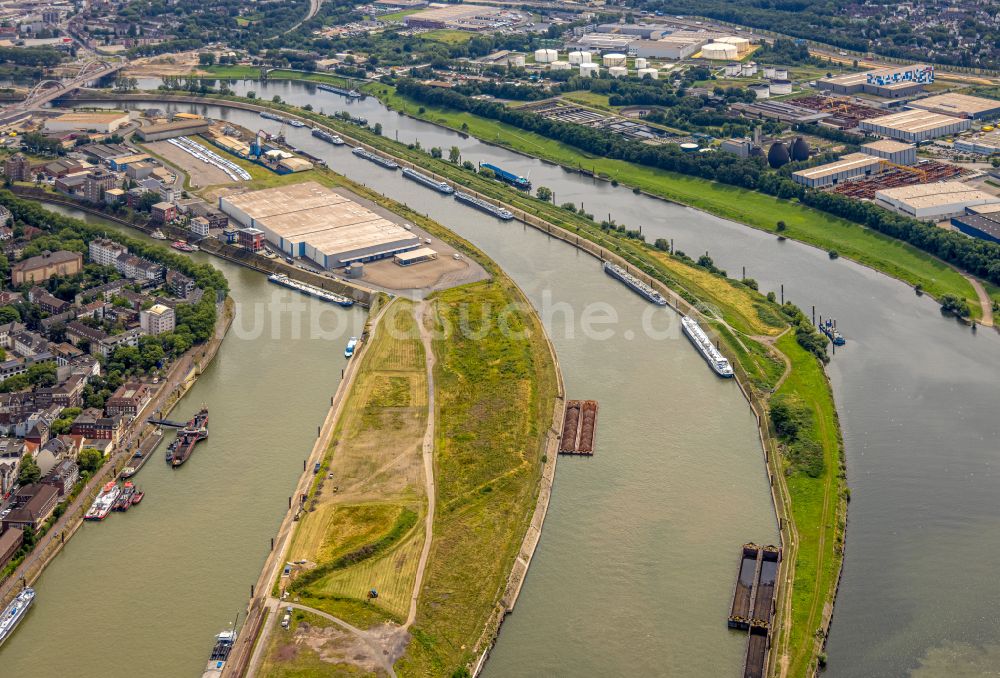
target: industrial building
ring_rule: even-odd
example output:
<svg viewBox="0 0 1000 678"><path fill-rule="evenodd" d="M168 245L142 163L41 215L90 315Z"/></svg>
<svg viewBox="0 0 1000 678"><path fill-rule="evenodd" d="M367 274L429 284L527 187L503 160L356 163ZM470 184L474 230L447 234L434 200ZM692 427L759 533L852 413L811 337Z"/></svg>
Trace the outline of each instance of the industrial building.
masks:
<svg viewBox="0 0 1000 678"><path fill-rule="evenodd" d="M272 245L287 255L305 257L327 268L336 268L356 262L366 262L390 257L420 247L420 240L409 231L368 209L349 198L313 182L304 183L220 197L219 208L243 226L260 230Z"/></svg>
<svg viewBox="0 0 1000 678"><path fill-rule="evenodd" d="M989 133L968 137L957 138L954 143L954 149L958 152L989 156L1000 154L1000 133L994 131Z"/></svg>
<svg viewBox="0 0 1000 678"><path fill-rule="evenodd" d="M914 143L951 135L967 130L971 127L971 121L966 118L958 118L920 109L912 109L884 116L863 120L858 124L861 130L881 136Z"/></svg>
<svg viewBox="0 0 1000 678"><path fill-rule="evenodd" d="M396 254L393 258L394 262L402 266L407 266L423 262L437 259L438 253L434 250L428 247L420 247L420 248Z"/></svg>
<svg viewBox="0 0 1000 678"><path fill-rule="evenodd" d="M150 142L159 141L184 136L203 134L209 131L210 123L205 120L182 120L141 127L136 131L137 136L144 141Z"/></svg>
<svg viewBox="0 0 1000 678"><path fill-rule="evenodd" d="M882 160L876 157L863 153L852 153L843 156L837 161L797 171L792 173L792 178L795 182L811 188L821 188L834 185L851 179L870 176L879 171Z"/></svg>
<svg viewBox="0 0 1000 678"><path fill-rule="evenodd" d="M517 26L527 23L529 15L500 8L481 5L456 4L434 7L403 17L404 24L410 28L421 28L478 31L498 30Z"/></svg>
<svg viewBox="0 0 1000 678"><path fill-rule="evenodd" d="M113 133L123 126L129 123L130 118L127 112L114 111L108 112L80 112L74 111L51 118L46 119L44 125L44 131L51 132L94 131L108 134Z"/></svg>
<svg viewBox="0 0 1000 678"><path fill-rule="evenodd" d="M972 237L994 242L1000 243L1000 214L993 212L985 214L969 214L953 217L950 222L956 229Z"/></svg>
<svg viewBox="0 0 1000 678"><path fill-rule="evenodd" d="M894 164L901 165L911 165L917 162L917 157L916 148L914 145L889 139L884 139L865 144L861 146L862 152L882 159Z"/></svg>
<svg viewBox="0 0 1000 678"><path fill-rule="evenodd" d="M754 103L736 103L731 105L731 109L742 112L745 117L772 119L795 124L819 123L831 114L801 107L787 101L760 101L768 97L770 89L768 85L753 85L749 88L760 98ZM761 93L757 93L759 88Z"/></svg>
<svg viewBox="0 0 1000 678"><path fill-rule="evenodd" d="M945 93L912 101L908 105L913 108L917 108L947 115L977 119L992 119L1000 116L1000 101L957 93Z"/></svg>
<svg viewBox="0 0 1000 678"><path fill-rule="evenodd" d="M937 183L913 185L877 191L875 195L876 204L904 215L919 219L936 221L965 214L967 208L980 205L1000 204L1000 198L957 181L947 181Z"/></svg>
<svg viewBox="0 0 1000 678"><path fill-rule="evenodd" d="M913 95L923 91L924 86L934 82L934 67L922 64L911 65L879 69L857 73L852 73L819 79L815 82L819 88L841 94L867 93L886 98L899 98Z"/></svg>

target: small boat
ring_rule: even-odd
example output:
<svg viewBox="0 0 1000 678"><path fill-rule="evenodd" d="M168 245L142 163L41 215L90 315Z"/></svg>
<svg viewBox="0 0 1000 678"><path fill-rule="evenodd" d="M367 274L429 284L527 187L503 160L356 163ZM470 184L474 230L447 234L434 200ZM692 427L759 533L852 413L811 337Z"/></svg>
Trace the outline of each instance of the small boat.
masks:
<svg viewBox="0 0 1000 678"><path fill-rule="evenodd" d="M144 496L144 492L136 490L132 498L132 505L136 505L140 503Z"/></svg>
<svg viewBox="0 0 1000 678"><path fill-rule="evenodd" d="M125 479L130 478L137 473L137 469L131 466L127 466L122 469L119 475L120 479Z"/></svg>
<svg viewBox="0 0 1000 678"><path fill-rule="evenodd" d="M834 322L830 319L828 319L820 324L820 329L831 341L835 346L842 346L846 344L846 339L837 329Z"/></svg>
<svg viewBox="0 0 1000 678"><path fill-rule="evenodd" d="M355 351L358 341L356 337L351 337L349 341L346 346L344 354L346 358L352 357Z"/></svg>
<svg viewBox="0 0 1000 678"><path fill-rule="evenodd" d="M179 241L174 241L171 245L172 248L183 252L193 252L198 250L197 246L192 245L182 240L177 240Z"/></svg>
<svg viewBox="0 0 1000 678"><path fill-rule="evenodd" d="M153 239L160 240L166 240L167 236L161 230L157 228L150 234Z"/></svg>

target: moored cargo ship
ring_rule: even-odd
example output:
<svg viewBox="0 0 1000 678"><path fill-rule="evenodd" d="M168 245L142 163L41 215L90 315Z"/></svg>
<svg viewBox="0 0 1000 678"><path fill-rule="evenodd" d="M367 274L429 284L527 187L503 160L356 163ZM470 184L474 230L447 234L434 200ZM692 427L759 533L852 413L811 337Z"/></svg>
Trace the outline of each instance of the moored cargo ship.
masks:
<svg viewBox="0 0 1000 678"><path fill-rule="evenodd" d="M494 176L498 179L515 187L524 190L528 190L532 187L529 179L510 172L490 163L481 163L480 168L488 169L493 172Z"/></svg>
<svg viewBox="0 0 1000 678"><path fill-rule="evenodd" d="M208 437L208 426L209 418L207 408L203 407L178 433L173 445L171 465L175 468L183 464L191 455L196 444Z"/></svg>
<svg viewBox="0 0 1000 678"><path fill-rule="evenodd" d="M732 367L729 362L714 345L695 320L687 316L682 316L681 321L684 333L691 341L712 369L721 377L730 378L734 376Z"/></svg>
<svg viewBox="0 0 1000 678"><path fill-rule="evenodd" d="M330 133L318 128L312 128L312 136L320 139L334 145L345 145L343 139L336 135Z"/></svg>
<svg viewBox="0 0 1000 678"><path fill-rule="evenodd" d="M406 177L441 193L446 194L450 194L454 193L454 188L450 186L447 182L442 181L438 181L429 176L423 174L407 167L402 169L402 174Z"/></svg>
<svg viewBox="0 0 1000 678"><path fill-rule="evenodd" d="M454 193L454 197L459 201L470 205L480 210L491 214L505 221L514 219L514 214L508 210L466 193L459 191Z"/></svg>
<svg viewBox="0 0 1000 678"><path fill-rule="evenodd" d="M386 168L394 170L399 168L399 165L394 160L372 153L361 147L355 147L352 152L357 156L369 160Z"/></svg>
<svg viewBox="0 0 1000 678"><path fill-rule="evenodd" d="M260 117L271 120L279 121L283 121L284 119L283 117L277 114L267 111L262 111L259 113Z"/></svg>
<svg viewBox="0 0 1000 678"><path fill-rule="evenodd" d="M604 262L604 271L609 275L617 279L625 284L649 301L657 305L663 306L667 304L666 299L649 285L629 273L622 267L610 262Z"/></svg>
<svg viewBox="0 0 1000 678"><path fill-rule="evenodd" d="M237 637L236 631L231 630L220 633L216 636L216 641L205 669L202 678L219 678L222 674Z"/></svg>
<svg viewBox="0 0 1000 678"><path fill-rule="evenodd" d="M34 589L27 587L22 590L0 614L0 646L12 634L23 619L33 603L36 595Z"/></svg>
<svg viewBox="0 0 1000 678"><path fill-rule="evenodd" d="M351 99L358 99L363 97L364 95L357 90L343 88L322 83L317 85L317 89L342 95Z"/></svg>
<svg viewBox="0 0 1000 678"><path fill-rule="evenodd" d="M91 521L104 519L112 509L120 494L120 488L114 480L106 483L90 507L83 519Z"/></svg>
<svg viewBox="0 0 1000 678"><path fill-rule="evenodd" d="M347 307L353 306L354 300L348 297L334 293L312 285L291 279L285 274L274 273L268 277L269 282L293 289L321 300Z"/></svg>

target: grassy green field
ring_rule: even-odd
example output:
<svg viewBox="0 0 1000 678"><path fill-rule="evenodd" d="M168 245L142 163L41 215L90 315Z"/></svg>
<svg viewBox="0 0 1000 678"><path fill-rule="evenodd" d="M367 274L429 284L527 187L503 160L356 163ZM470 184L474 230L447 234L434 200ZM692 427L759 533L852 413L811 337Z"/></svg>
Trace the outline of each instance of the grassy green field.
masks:
<svg viewBox="0 0 1000 678"><path fill-rule="evenodd" d="M469 663L487 620L495 610L536 503L546 431L550 423L556 387L555 371L541 326L518 290L496 269L495 279L438 293L434 298L439 326L458 328L464 321L472 331L434 340L437 417L435 455L438 496L434 539L412 639L403 658L396 664L400 675L436 678L447 676ZM513 333L500 331L494 309L507 308L512 302L520 306L506 316ZM518 330L526 330L527 336L518 336Z"/></svg>
<svg viewBox="0 0 1000 678"><path fill-rule="evenodd" d="M391 87L379 84L368 88L391 107L416 117L464 131L481 139L573 168L583 168L654 195L773 233L779 220L788 224L784 235L839 254L881 271L913 285L921 285L925 291L936 297L949 293L968 299L978 318L979 308L973 288L954 268L912 246L864 227L799 204L757 192L606 158L588 156L574 147L505 124L487 120L471 114L421 105L398 95Z"/></svg>
<svg viewBox="0 0 1000 678"><path fill-rule="evenodd" d="M348 656L351 645L343 640L343 632L328 619L301 610L293 610L288 630L278 627L279 618L270 621L276 625L258 674L267 678L315 678L319 676L334 678L357 678L379 675L353 664Z"/></svg>
<svg viewBox="0 0 1000 678"><path fill-rule="evenodd" d="M469 41L474 37L474 33L467 31L444 29L437 29L426 33L421 37L449 45L459 45Z"/></svg>
<svg viewBox="0 0 1000 678"><path fill-rule="evenodd" d="M423 11L422 9L412 9L408 10L403 10L388 14L382 15L377 17L378 20L387 22L390 21L401 21L404 17Z"/></svg>
<svg viewBox="0 0 1000 678"><path fill-rule="evenodd" d="M793 335L789 333L778 340L778 348L792 360L793 367L777 395L798 397L812 411L812 425L804 436L821 446L825 470L822 476L815 478L803 472L791 472L786 480L792 502L792 511L798 535L798 545L792 594L792 627L787 643L790 676L812 675L815 666L817 631L820 627L825 604L833 595L842 558L844 532L846 528L846 483L842 470L842 449L838 417L825 372L817 360L796 343ZM786 644L782 643L777 646L785 650Z"/></svg>
<svg viewBox="0 0 1000 678"><path fill-rule="evenodd" d="M206 75L202 77L214 77L219 79L242 80L250 79L255 80L260 78L260 69L254 66L236 65L215 65L199 67L199 71L203 71ZM268 73L268 79L281 80L299 80L307 82L319 82L343 87L348 85L348 79L336 75L324 73L312 73L281 69L276 69Z"/></svg>

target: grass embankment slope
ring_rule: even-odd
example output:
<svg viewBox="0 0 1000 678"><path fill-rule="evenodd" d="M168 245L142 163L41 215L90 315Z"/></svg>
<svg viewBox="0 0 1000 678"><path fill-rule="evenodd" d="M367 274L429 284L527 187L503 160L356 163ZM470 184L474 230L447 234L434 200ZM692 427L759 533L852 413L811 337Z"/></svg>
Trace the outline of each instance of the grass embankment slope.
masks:
<svg viewBox="0 0 1000 678"><path fill-rule="evenodd" d="M967 299L978 318L980 314L976 295L968 281L951 266L910 245L843 219L836 218L793 201L783 200L761 193L612 159L591 156L572 146L508 125L463 112L420 104L398 94L390 85L370 84L365 88L384 101L389 107L415 117L466 132L483 140L569 167L582 168L656 196L697 208L724 218L740 222L765 231L774 232L778 221L785 221L787 228L783 235L828 250L835 250L841 255L886 273L912 285L921 285L925 291L936 297L949 293Z"/></svg>
<svg viewBox="0 0 1000 678"><path fill-rule="evenodd" d="M497 267L487 265L494 279L438 293L434 298L438 334L434 340L436 417L435 458L438 499L434 529L435 535L409 647L397 666L400 675L433 678L447 675L471 662L487 621L494 615L536 504L546 438L557 388L555 369L540 322L520 292ZM497 314L507 308L502 328ZM447 332L464 326L468 330Z"/></svg>
<svg viewBox="0 0 1000 678"><path fill-rule="evenodd" d="M304 603L360 625L383 619L401 620L406 616L424 536L422 517L426 512L421 446L428 413L425 361L411 302L400 299L391 304L366 353L307 501L307 511L299 522L287 557L291 561L307 560L301 573L296 572L291 587ZM367 593L374 588L379 597L368 603Z"/></svg>

